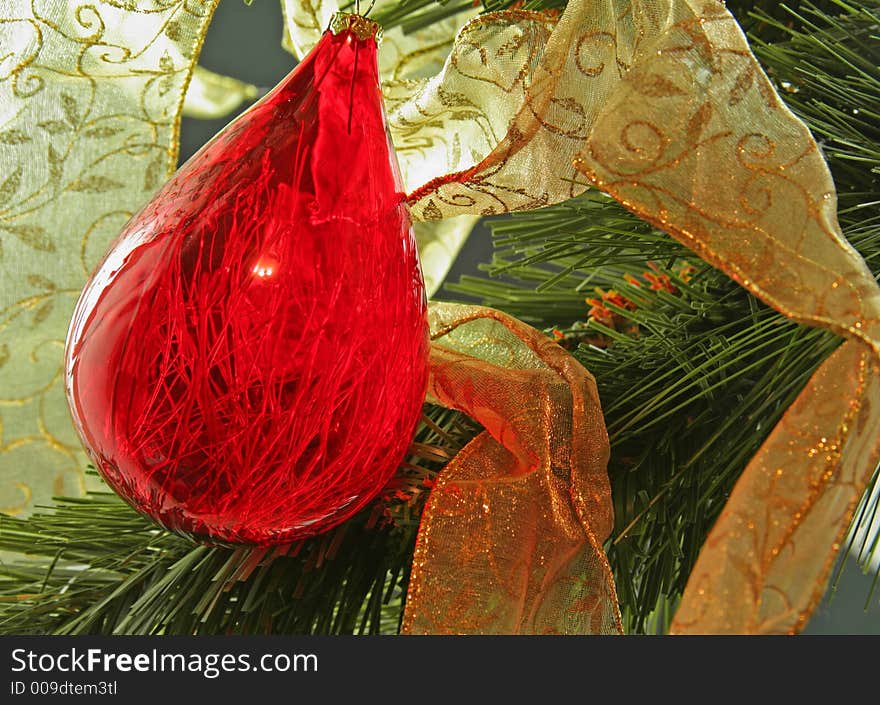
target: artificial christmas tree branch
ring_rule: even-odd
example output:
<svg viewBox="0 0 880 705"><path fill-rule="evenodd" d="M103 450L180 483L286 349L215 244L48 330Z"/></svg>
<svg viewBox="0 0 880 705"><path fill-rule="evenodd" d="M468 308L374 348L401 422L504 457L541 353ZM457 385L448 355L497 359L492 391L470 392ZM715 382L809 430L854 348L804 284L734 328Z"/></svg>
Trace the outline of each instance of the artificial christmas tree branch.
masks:
<svg viewBox="0 0 880 705"><path fill-rule="evenodd" d="M278 549L236 550L201 546L158 528L108 491L90 492L85 498L60 498L50 511L23 520L0 516L0 550L4 551L0 584L0 631L11 633L103 634L280 633L394 633L398 629L421 506L438 471L478 430L461 413L429 406L407 462L380 501L330 533Z"/></svg>
<svg viewBox="0 0 880 705"><path fill-rule="evenodd" d="M577 355L597 377L612 441L611 475L617 504L618 536L609 552L624 607L638 603L631 626L640 632L648 616L682 589L696 554L725 497L747 461L818 364L840 343L828 333L801 329L765 307L717 271L700 264L682 248L600 196L587 196L569 203L491 223L497 242L495 261L485 269L508 275L502 282L469 278L449 288L538 323L567 330L573 343L590 338L591 331L614 336L612 345L582 344ZM764 16L753 27L791 34L788 42L758 44L758 53L794 109L825 138L824 149L837 182L841 201L840 220L846 234L876 271L878 263L877 143L879 123L869 107L880 93L876 43L866 42L878 20L878 5L874 3L857 8L834 4L839 16L826 15L807 3L791 29ZM635 310L617 309L621 321L639 326L637 335L604 330L594 317L585 329L571 324L588 318L584 298L597 296L594 286L642 303ZM686 285L675 281L677 292L643 292L651 283L641 278L649 259L661 264L673 278L682 258L698 268ZM664 419L661 425L632 426L631 419ZM636 287L626 277L642 281Z"/></svg>

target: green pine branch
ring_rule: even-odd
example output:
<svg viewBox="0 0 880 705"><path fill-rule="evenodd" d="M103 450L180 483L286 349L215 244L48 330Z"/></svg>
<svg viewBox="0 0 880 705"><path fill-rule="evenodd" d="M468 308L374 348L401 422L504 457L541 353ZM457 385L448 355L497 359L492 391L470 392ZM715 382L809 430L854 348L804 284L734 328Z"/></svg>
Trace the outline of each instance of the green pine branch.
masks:
<svg viewBox="0 0 880 705"><path fill-rule="evenodd" d="M108 491L92 492L83 498L59 498L50 511L22 519L0 516L0 550L3 556L0 574L0 633L127 634L396 633L401 618L421 506L438 471L477 432L474 424L456 412L428 406L406 462L379 501L333 531L288 547L262 549L207 547L161 529Z"/></svg>
<svg viewBox="0 0 880 705"><path fill-rule="evenodd" d="M578 199L539 211L490 220L495 252L484 277L465 277L446 289L520 316L559 335L597 379L612 444L611 474L617 521L609 552L628 631L664 631L701 546L739 474L812 373L841 341L825 331L802 328L776 313L664 234L656 231L606 197L590 191ZM794 10L772 3L728 2L751 29L753 47L791 108L809 124L826 154L840 194L840 221L847 236L877 273L880 269L880 49L880 2L873 0L854 6L843 2L793 3ZM878 510L876 502L865 502L857 516L868 523ZM672 290L650 288L661 274L667 277ZM855 547L866 563L876 545ZM586 297L602 305L591 318ZM683 262L695 269L682 278Z"/></svg>

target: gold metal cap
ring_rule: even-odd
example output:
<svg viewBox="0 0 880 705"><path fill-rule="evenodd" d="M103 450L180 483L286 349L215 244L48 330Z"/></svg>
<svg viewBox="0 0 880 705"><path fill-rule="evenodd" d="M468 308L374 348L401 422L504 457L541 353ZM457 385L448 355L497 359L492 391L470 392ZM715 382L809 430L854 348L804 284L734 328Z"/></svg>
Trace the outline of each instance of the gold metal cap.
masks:
<svg viewBox="0 0 880 705"><path fill-rule="evenodd" d="M335 35L347 30L350 30L358 40L363 40L374 38L377 44L381 41L382 29L378 23L372 20L358 14L342 12L336 12L332 17L329 24L329 30Z"/></svg>

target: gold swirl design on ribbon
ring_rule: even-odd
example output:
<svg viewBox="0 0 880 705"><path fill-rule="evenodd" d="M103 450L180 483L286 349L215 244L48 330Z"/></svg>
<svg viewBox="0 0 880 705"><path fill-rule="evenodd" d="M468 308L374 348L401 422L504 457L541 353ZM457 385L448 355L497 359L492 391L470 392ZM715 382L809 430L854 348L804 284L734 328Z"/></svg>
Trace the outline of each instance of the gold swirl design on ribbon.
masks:
<svg viewBox="0 0 880 705"><path fill-rule="evenodd" d="M569 166L644 219L668 232L776 309L800 323L825 327L851 340L824 363L746 469L699 556L671 630L677 633L791 633L801 629L821 596L842 537L877 462L880 419L877 373L880 338L880 290L863 260L844 238L837 223L835 193L828 169L806 127L784 105L750 51L741 30L721 2L709 0L572 0L543 47L520 104L505 106L511 127L473 169L433 180L410 195L414 213L430 218L496 207L516 183L526 194L541 189L553 203L564 196L561 184ZM541 111L555 114L561 96L583 107L577 114L588 121L588 133L549 129ZM535 205L507 199L504 208L511 210ZM443 83L436 90L454 90ZM420 605L430 611L427 597Z"/></svg>
<svg viewBox="0 0 880 705"><path fill-rule="evenodd" d="M651 45L635 55L633 64L603 108L576 164L590 182L688 246L774 308L801 323L824 327L850 339L820 367L744 472L700 554L672 626L673 633L794 633L803 628L823 592L850 518L876 466L880 447L880 381L877 376L880 326L880 289L861 257L844 238L837 223L835 190L827 166L806 127L785 107L749 50L739 26L719 3L680 3L659 23L645 28Z"/></svg>
<svg viewBox="0 0 880 705"><path fill-rule="evenodd" d="M181 101L216 0L141 1L128 3L10 1L0 11L0 203L0 511L24 513L37 504L47 504L54 494L78 495L82 490L84 457L71 425L63 393L62 351L69 318L81 285L121 226L168 176L176 164Z"/></svg>

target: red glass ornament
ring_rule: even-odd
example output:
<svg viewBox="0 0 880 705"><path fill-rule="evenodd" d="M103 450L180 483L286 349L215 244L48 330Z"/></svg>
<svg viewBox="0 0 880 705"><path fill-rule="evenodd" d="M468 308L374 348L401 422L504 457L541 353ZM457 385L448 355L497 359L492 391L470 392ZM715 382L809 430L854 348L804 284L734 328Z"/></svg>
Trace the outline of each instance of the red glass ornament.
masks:
<svg viewBox="0 0 880 705"><path fill-rule="evenodd" d="M387 132L378 79L375 38L345 29L327 34L287 78L192 157L125 228L81 295L71 324L66 351L68 401L83 442L106 481L134 507L173 531L218 542L261 544L284 543L325 530L354 514L378 493L396 469L409 444L423 403L427 376L426 298L397 163Z"/></svg>

